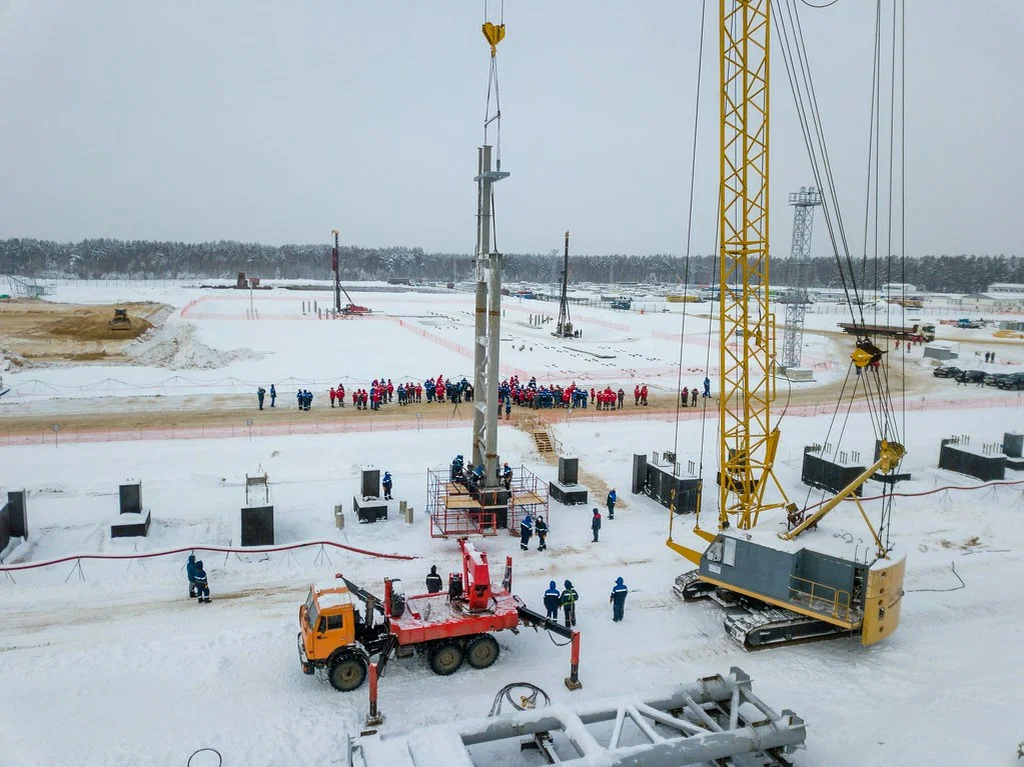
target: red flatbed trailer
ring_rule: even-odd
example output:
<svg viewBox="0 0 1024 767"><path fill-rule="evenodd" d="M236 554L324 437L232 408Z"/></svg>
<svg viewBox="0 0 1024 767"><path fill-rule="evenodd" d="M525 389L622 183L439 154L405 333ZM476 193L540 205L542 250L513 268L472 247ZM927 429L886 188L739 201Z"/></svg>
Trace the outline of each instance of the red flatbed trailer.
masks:
<svg viewBox="0 0 1024 767"><path fill-rule="evenodd" d="M478 612L467 612L460 603L449 601L446 593L419 595L407 598L405 610L401 617L390 617L390 627L400 646L411 645L443 639L448 639L515 628L520 622L516 597L507 593L496 593L490 609Z"/></svg>

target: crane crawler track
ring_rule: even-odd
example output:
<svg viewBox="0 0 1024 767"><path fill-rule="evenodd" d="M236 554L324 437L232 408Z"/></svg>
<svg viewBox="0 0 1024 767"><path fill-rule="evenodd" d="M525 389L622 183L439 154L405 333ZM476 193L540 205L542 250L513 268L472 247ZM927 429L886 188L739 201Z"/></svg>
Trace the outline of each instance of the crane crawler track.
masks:
<svg viewBox="0 0 1024 767"><path fill-rule="evenodd" d="M674 593L686 602L710 600L716 603L726 612L723 623L726 634L748 651L755 651L774 647L794 645L850 636L855 636L859 634L823 621L760 602L700 580L698 570L693 570L677 576L673 588Z"/></svg>

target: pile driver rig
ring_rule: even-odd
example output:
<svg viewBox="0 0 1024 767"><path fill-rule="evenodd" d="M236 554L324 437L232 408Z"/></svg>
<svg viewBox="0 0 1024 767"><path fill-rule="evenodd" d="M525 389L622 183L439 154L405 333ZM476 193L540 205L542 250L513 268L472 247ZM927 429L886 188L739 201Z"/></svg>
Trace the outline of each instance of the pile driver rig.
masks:
<svg viewBox="0 0 1024 767"><path fill-rule="evenodd" d="M676 578L675 592L687 601L710 599L725 608L725 630L748 649L835 636L860 634L862 644L873 644L893 634L898 623L905 565L905 556L883 542L856 496L856 490L876 472L894 473L906 450L898 443L887 385L879 370L883 352L870 341L862 316L850 368L877 406L872 419L880 442L879 459L826 503L801 509L789 499L774 470L781 432L771 418L775 394L775 318L769 308L769 41L775 0L719 0L720 75L719 350L720 381L717 532L701 529L699 515L693 532L708 545L698 550L673 539L671 520L667 545L698 567ZM800 537L846 500L856 504L871 533L872 546L846 549L841 540ZM780 535L757 525L765 513L788 524ZM805 124L805 136L813 165L815 158ZM835 256L844 270L837 244ZM785 61L792 80L792 61Z"/></svg>

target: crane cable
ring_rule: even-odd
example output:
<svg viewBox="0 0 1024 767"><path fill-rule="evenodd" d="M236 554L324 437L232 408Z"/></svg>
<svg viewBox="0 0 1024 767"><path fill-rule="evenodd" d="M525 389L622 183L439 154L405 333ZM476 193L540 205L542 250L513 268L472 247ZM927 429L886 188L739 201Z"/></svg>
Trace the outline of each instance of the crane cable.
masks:
<svg viewBox="0 0 1024 767"><path fill-rule="evenodd" d="M695 171L697 148L703 63L704 34L707 0L702 0L697 61L697 67L690 165L690 182L688 196L683 296L683 304L680 334L673 448L674 455L678 456L679 424L681 413L681 404L683 353L685 341L685 331L687 314L692 236L694 189L695 185ZM703 451L703 433L701 443Z"/></svg>
<svg viewBox="0 0 1024 767"><path fill-rule="evenodd" d="M501 119L500 96L496 54L497 46L505 37L504 11L504 0L500 0L498 25L488 20L488 1L484 0L484 13L482 31L490 47L489 71L485 107L485 117L483 125L483 144L488 146L488 133L491 123L495 123L495 148L496 170L501 171ZM492 184L490 206L491 250L494 254L501 254L497 242L497 227L494 188ZM491 112L491 100L492 90L494 95L494 113ZM480 254L485 257L491 254Z"/></svg>
<svg viewBox="0 0 1024 767"><path fill-rule="evenodd" d="M810 75L802 29L793 0L771 0L778 12L784 63L791 84L803 134L814 174L819 187L826 189L829 196L823 207L847 303L853 317L856 330L858 312L850 295L850 286L857 296L856 278L845 232L813 84ZM877 436L898 438L898 430L894 417L895 409L889 385L888 360L884 370L867 367L864 372L873 377L878 399L873 398L871 387L865 386L869 414ZM892 158L895 133L896 23L897 11L894 0L892 68L891 76L889 205L890 217L888 236L891 243ZM885 534L887 546L892 504L892 491L885 487L882 517L879 532ZM872 105L880 104L881 78L880 53L876 53L876 65L874 70ZM868 342L862 305L858 300L861 327L857 333L858 344ZM873 129L880 134L880 108L872 111ZM880 51L881 17L876 22L876 51ZM903 145L905 130L901 119L901 162L905 168ZM901 84L905 83L905 56L900 58ZM876 168L875 179L876 211L880 192ZM789 28L779 8L783 2L789 18ZM880 140L874 143L876 167L880 151ZM903 425L905 430L905 375L903 385ZM823 173L828 182L827 188L820 183ZM878 217L874 226L876 242L878 237ZM905 245L901 257L905 274ZM901 108L905 108L905 95L901 95ZM869 151L869 197L870 201L870 155ZM905 232L901 232L901 242L905 243ZM901 214L901 220L905 221L905 209ZM902 38L905 44L905 24ZM901 198L901 209L906 206Z"/></svg>
<svg viewBox="0 0 1024 767"><path fill-rule="evenodd" d="M504 0L500 0L499 18L498 25L488 20L488 1L484 0L484 19L482 27L483 33L489 44L491 49L485 110L485 117L483 125L484 133L483 145L488 145L488 133L491 123L495 123L495 152L497 170L501 169L501 136L500 132L501 122L500 94L496 54L497 46L504 38L505 34L504 13ZM491 100L492 90L494 95L494 113L491 112Z"/></svg>

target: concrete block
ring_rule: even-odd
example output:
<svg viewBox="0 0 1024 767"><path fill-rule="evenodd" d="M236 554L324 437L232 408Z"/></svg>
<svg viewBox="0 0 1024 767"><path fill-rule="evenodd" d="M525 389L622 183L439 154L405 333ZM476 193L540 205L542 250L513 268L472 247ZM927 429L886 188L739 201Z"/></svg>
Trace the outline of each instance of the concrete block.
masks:
<svg viewBox="0 0 1024 767"><path fill-rule="evenodd" d="M132 537L146 537L151 523L151 511L147 509L137 513L120 513L111 524L111 538Z"/></svg>
<svg viewBox="0 0 1024 767"><path fill-rule="evenodd" d="M567 485L560 482L549 482L549 496L555 500L565 505L579 505L588 503L589 492L586 487L577 484Z"/></svg>
<svg viewBox="0 0 1024 767"><path fill-rule="evenodd" d="M241 508L241 546L269 546L275 544L274 517L274 505L250 506Z"/></svg>

